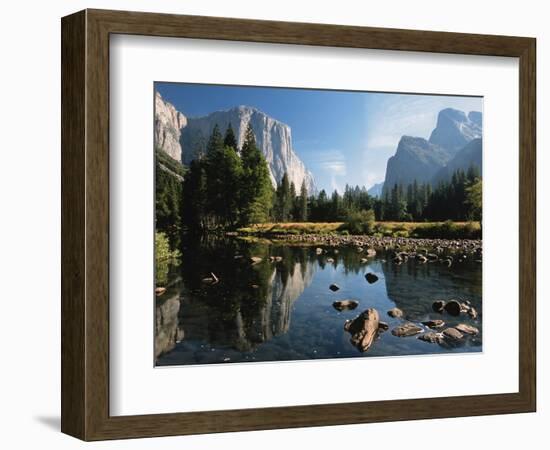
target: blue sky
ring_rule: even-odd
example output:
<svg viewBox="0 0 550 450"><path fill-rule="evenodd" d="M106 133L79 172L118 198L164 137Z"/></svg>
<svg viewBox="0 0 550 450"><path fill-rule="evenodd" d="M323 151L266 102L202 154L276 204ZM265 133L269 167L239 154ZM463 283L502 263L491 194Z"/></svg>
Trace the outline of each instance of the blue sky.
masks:
<svg viewBox="0 0 550 450"><path fill-rule="evenodd" d="M474 110L482 112L482 99L478 97L362 92L212 85L175 83L154 83L157 91L187 117L200 117L218 110L225 110L240 105L253 106L291 127L294 150L313 174L318 188L330 191L337 189L341 192L346 183L369 187L384 179L387 159L394 154L399 140L403 134L428 138L436 123L438 111L450 107L467 112Z"/></svg>

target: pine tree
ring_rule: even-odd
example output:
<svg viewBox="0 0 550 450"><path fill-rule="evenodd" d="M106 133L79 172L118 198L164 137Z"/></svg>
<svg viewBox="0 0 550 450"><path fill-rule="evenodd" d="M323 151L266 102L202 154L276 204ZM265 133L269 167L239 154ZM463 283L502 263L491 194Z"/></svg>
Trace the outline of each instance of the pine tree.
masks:
<svg viewBox="0 0 550 450"><path fill-rule="evenodd" d="M223 143L225 147L230 147L234 149L236 151L238 151L238 146L237 142L231 123L229 123L228 128L227 128Z"/></svg>
<svg viewBox="0 0 550 450"><path fill-rule="evenodd" d="M267 163L261 151L257 148L254 134L252 129L249 125L246 131L244 142L241 150L242 170L242 177L239 204L240 222L244 224L267 222L272 205L272 201L273 191L270 179Z"/></svg>
<svg viewBox="0 0 550 450"><path fill-rule="evenodd" d="M285 222L289 220L293 202L292 203L292 198L291 187L287 173L285 172L282 178L280 183L277 187L276 193L275 210L275 215L278 221Z"/></svg>
<svg viewBox="0 0 550 450"><path fill-rule="evenodd" d="M299 204L299 212L298 217L300 221L305 222L308 220L308 197L307 188L304 180L302 183L300 191Z"/></svg>
<svg viewBox="0 0 550 450"><path fill-rule="evenodd" d="M191 161L188 173L186 174L183 185L182 214L183 222L191 232L199 230L203 230L207 228L207 182L206 177L205 162L199 159Z"/></svg>

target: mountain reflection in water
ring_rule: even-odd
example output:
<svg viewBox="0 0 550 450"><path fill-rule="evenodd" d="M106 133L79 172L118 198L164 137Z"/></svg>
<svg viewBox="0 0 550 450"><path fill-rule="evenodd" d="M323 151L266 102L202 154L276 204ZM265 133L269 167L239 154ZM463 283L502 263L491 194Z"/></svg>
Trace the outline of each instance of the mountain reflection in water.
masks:
<svg viewBox="0 0 550 450"><path fill-rule="evenodd" d="M397 266L384 259L386 255L369 258L367 263L361 262L363 256L353 248L339 248L318 256L314 247L295 247L252 243L236 240L226 240L197 243L184 249L182 265L171 268L167 276L168 290L156 299L155 322L155 356L157 365L183 365L228 362L297 360L326 358L382 356L481 351L482 334L481 295L481 264L465 262L448 267L437 263L419 264L413 261ZM451 326L463 322L476 326L481 331L478 336L466 338L459 346L442 346L421 341L415 337L399 338L388 332L382 333L367 353L361 353L349 343L350 335L344 331L344 323L368 308L377 308L382 319L392 328L405 320L387 317L386 311L396 306L404 311L405 319L417 322L437 318L443 319ZM432 312L431 305L435 299L469 299L480 314L476 320L443 316ZM355 311L338 311L331 306L335 300L354 299L360 303ZM369 271L380 276L375 284L366 283L364 276ZM212 273L220 280L216 283L203 281ZM341 289L332 293L328 288L334 282ZM251 256L263 259L259 263L251 264Z"/></svg>

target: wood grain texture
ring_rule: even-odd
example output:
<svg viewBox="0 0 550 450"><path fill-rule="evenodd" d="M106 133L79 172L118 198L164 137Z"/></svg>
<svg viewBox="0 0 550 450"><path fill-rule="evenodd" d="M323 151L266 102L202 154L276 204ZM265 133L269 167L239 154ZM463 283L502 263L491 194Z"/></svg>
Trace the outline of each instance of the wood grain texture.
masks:
<svg viewBox="0 0 550 450"><path fill-rule="evenodd" d="M535 58L535 40L530 38L308 24L99 10L88 10L63 18L62 23L62 368L62 431L85 440L159 436L404 420L535 411L536 402L535 259L536 232L535 225ZM520 233L520 316L519 392L504 394L269 408L223 411L113 417L109 416L109 33L289 44L517 57L520 62Z"/></svg>
<svg viewBox="0 0 550 450"><path fill-rule="evenodd" d="M62 122L61 137L62 147L61 170L61 227L62 235L61 280L62 302L61 308L62 318L61 341L62 363L61 378L62 388L61 431L80 437L84 436L85 386L85 316L84 312L85 292L85 247L84 243L85 229L84 187L85 147L85 12L80 12L63 19L61 56L62 60Z"/></svg>

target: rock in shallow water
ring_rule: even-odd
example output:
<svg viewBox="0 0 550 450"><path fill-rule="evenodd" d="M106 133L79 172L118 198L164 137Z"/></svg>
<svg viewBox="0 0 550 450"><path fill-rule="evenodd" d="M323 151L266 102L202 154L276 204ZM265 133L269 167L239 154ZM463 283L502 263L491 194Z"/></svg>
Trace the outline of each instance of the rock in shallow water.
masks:
<svg viewBox="0 0 550 450"><path fill-rule="evenodd" d="M352 335L350 342L358 349L363 352L368 351L377 335L380 323L379 320L379 315L376 309L370 308L361 313L357 318L347 321L344 326L344 329Z"/></svg>
<svg viewBox="0 0 550 450"><path fill-rule="evenodd" d="M457 325L453 328L455 328L462 333L471 335L475 335L479 334L479 330L476 327L462 323Z"/></svg>
<svg viewBox="0 0 550 450"><path fill-rule="evenodd" d="M331 284L329 287L330 290L334 292L338 291L340 288L339 286L335 284Z"/></svg>
<svg viewBox="0 0 550 450"><path fill-rule="evenodd" d="M436 319L434 320L430 320L422 322L422 324L430 328L440 328L444 326L445 324L444 320Z"/></svg>
<svg viewBox="0 0 550 450"><path fill-rule="evenodd" d="M464 336L463 335L460 331L455 328L446 328L442 333L446 339L447 339L451 341L457 341L461 340Z"/></svg>
<svg viewBox="0 0 550 450"><path fill-rule="evenodd" d="M417 337L421 340L430 343L437 343L439 344L443 342L444 338L443 334L438 332L427 332Z"/></svg>
<svg viewBox="0 0 550 450"><path fill-rule="evenodd" d="M453 316L459 316L462 310L461 304L457 301L455 300L451 300L445 304L444 308L446 312Z"/></svg>
<svg viewBox="0 0 550 450"><path fill-rule="evenodd" d="M375 283L379 279L378 276L373 273L368 272L365 276L366 279L369 284Z"/></svg>
<svg viewBox="0 0 550 450"><path fill-rule="evenodd" d="M345 310L352 310L356 308L359 304L358 301L354 300L344 299L346 300L341 300L333 302L333 307L338 310L340 311Z"/></svg>
<svg viewBox="0 0 550 450"><path fill-rule="evenodd" d="M437 300L432 304L432 308L435 312L442 313L445 307L445 301L441 300Z"/></svg>
<svg viewBox="0 0 550 450"><path fill-rule="evenodd" d="M393 335L399 337L406 337L415 335L423 331L424 330L420 327L412 323L406 323L404 324L399 326L393 329L392 332Z"/></svg>
<svg viewBox="0 0 550 450"><path fill-rule="evenodd" d="M387 313L390 317L395 318L401 318L403 315L403 311L398 308L395 307L395 308L390 309Z"/></svg>

